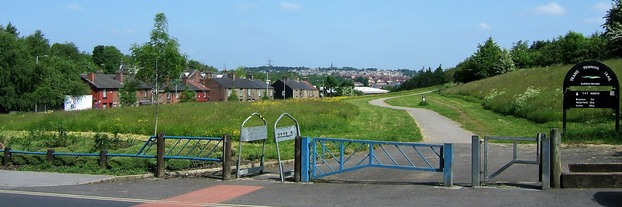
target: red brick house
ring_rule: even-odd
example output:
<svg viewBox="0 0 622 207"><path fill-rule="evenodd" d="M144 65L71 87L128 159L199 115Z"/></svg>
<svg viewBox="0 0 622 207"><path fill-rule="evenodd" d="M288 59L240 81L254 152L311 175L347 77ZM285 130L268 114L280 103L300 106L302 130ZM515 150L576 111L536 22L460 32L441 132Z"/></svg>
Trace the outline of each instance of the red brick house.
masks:
<svg viewBox="0 0 622 207"><path fill-rule="evenodd" d="M119 89L123 87L122 83L123 81L123 76L120 72L116 74L99 74L93 73L81 74L81 78L89 85L90 89L90 93L93 97L93 109L100 109L111 108L119 106Z"/></svg>

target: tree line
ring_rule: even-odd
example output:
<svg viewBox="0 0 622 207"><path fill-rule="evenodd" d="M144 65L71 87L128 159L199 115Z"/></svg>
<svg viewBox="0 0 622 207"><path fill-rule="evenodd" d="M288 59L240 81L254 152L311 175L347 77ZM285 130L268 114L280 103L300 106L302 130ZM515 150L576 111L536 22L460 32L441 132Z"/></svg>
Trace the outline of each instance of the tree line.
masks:
<svg viewBox="0 0 622 207"><path fill-rule="evenodd" d="M75 44L70 42L60 43L51 43L39 29L32 34L21 36L17 28L9 22L6 26L0 25L0 113L6 113L14 111L43 111L49 109L56 109L62 107L66 95L84 95L89 93L89 88L81 79L80 74L88 72L113 73L120 69L120 65L125 65L125 72L134 75L138 75L140 80L152 82L148 77L155 74L144 69L154 67L155 59L149 59L160 57L159 63L161 68L172 67L165 59L169 56L178 57L175 68L187 69L198 69L208 71L217 71L215 67L207 65L195 60L189 60L177 50L165 50L172 47L150 43L169 43L167 37L152 37L152 41L145 43L155 46L148 49L163 48L160 54L155 54L151 51L146 51L146 45L133 45L132 50L133 54L125 55L114 46L99 45L94 47L91 53L80 51ZM164 74L159 78L180 78L178 74ZM128 97L134 91L125 91ZM179 57L168 53L179 53ZM154 35L164 35L160 33ZM167 41L158 41L162 39Z"/></svg>
<svg viewBox="0 0 622 207"><path fill-rule="evenodd" d="M514 43L510 49L501 48L490 36L484 43L477 46L476 52L452 68L445 71L434 71L422 69L415 74L412 79L399 86L396 90L405 90L441 84L448 82L465 83L521 69L537 67L544 67L557 64L574 64L589 60L602 60L622 57L622 0L612 0L612 7L604 17L605 22L602 26L605 32L596 32L587 36L577 32L570 31L564 35L548 40L542 40L532 41L520 40ZM444 73L445 81L439 81L440 73Z"/></svg>

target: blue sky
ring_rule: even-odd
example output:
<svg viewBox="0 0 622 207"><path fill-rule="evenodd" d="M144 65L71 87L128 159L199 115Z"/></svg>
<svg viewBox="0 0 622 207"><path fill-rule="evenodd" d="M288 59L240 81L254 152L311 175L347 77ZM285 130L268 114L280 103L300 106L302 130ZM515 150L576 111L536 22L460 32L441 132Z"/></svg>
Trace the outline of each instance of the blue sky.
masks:
<svg viewBox="0 0 622 207"><path fill-rule="evenodd" d="M22 35L29 35L40 29L52 43L74 42L81 50L90 53L96 45L113 45L127 55L132 44L148 42L155 13L164 12L169 22L169 34L179 40L181 49L188 57L221 69L242 66L267 66L269 58L277 66L328 67L332 64L337 67L377 68L382 69L419 69L423 66L435 68L440 64L446 69L454 66L474 53L478 45L490 37L502 47L509 48L518 40L548 40L573 31L588 35L602 31L603 17L611 6L610 0L539 1L535 0L509 1L488 0L454 1L439 0L431 1L416 0L392 1L361 0L339 1L329 0L307 1L213 1L201 0L171 1L121 0L91 1L38 0L34 1L2 0L0 11L0 26L12 22Z"/></svg>

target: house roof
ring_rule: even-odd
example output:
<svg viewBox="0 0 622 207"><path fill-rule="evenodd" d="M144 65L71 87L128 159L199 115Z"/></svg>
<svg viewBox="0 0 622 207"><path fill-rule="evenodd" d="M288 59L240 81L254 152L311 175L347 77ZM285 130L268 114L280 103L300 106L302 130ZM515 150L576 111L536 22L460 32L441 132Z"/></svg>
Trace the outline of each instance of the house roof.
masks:
<svg viewBox="0 0 622 207"><path fill-rule="evenodd" d="M122 84L118 81L114 79L115 74L92 74L94 78L94 80L89 79L89 74L81 74L81 78L92 86L99 89L119 89L123 87L123 84Z"/></svg>
<svg viewBox="0 0 622 207"><path fill-rule="evenodd" d="M169 92L180 91L184 91L187 85L189 91L207 91L211 90L207 87L193 80L187 80L186 84L182 83L171 85L165 90Z"/></svg>
<svg viewBox="0 0 622 207"><path fill-rule="evenodd" d="M311 87L313 86L309 83L308 85L303 82L307 82L305 81L287 80L286 80L278 80L277 82L273 83L273 85L277 84L281 84L283 83L289 87L290 88L300 90L318 90L314 87Z"/></svg>
<svg viewBox="0 0 622 207"><path fill-rule="evenodd" d="M230 78L222 77L224 78L214 78L213 80L217 82L220 86L221 85L226 88L234 88L241 89L245 88L254 89L264 89L266 88L266 84L259 80L243 79L236 79L234 80ZM269 88L273 88L270 85Z"/></svg>
<svg viewBox="0 0 622 207"><path fill-rule="evenodd" d="M318 90L315 86L310 83L306 81L300 81L308 87L311 88L312 91L318 91Z"/></svg>

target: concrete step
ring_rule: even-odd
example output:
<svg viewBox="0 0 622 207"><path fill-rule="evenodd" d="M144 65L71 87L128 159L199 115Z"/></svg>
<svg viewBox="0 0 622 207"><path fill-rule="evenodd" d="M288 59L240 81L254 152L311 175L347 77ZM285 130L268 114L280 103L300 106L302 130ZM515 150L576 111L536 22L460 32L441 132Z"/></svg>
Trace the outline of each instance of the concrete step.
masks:
<svg viewBox="0 0 622 207"><path fill-rule="evenodd" d="M595 163L591 164L568 164L569 172L562 173L561 180L563 188L622 188L622 163Z"/></svg>

